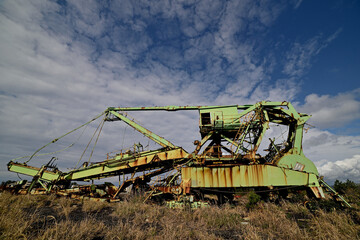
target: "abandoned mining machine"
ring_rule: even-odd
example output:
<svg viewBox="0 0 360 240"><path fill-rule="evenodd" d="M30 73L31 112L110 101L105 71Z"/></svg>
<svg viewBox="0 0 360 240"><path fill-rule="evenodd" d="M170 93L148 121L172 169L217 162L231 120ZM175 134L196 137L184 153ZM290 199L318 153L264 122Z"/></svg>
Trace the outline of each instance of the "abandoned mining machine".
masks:
<svg viewBox="0 0 360 240"><path fill-rule="evenodd" d="M37 152L52 143L56 142L59 137L38 150L25 163L20 163L13 160L8 163L8 170L20 174L31 176L33 180L24 185L20 191L24 193L48 193L52 192L76 198L87 194L88 198L101 198L110 201L117 201L131 187L133 191L140 190L144 195L145 201L151 199L166 201L170 207L175 207L190 204L192 208L208 204L206 195L217 196L217 202L232 201L237 194L251 190L268 197L274 194L285 196L291 190L306 190L311 197L320 199L325 197L324 190L332 191L332 195L342 200L346 205L351 206L339 195L320 177L317 169L313 162L304 155L302 145L304 126L310 115L297 112L290 102L276 102L262 101L252 105L202 106L129 107L110 107L97 117L103 116L104 122L122 121L162 147L158 149L144 151L141 145L135 145L134 149L111 154L103 161L91 163L85 162L81 167L65 172L60 171L53 163L55 158L39 168L27 165L28 161L36 157ZM201 139L194 142L194 150L189 152L147 129L128 117L126 112L135 111L179 111L182 110L197 110L199 114L199 126ZM275 142L273 138L265 139L265 133L274 125L280 125L287 129L287 135L281 143ZM71 182L88 181L105 178L119 176L119 187L109 183L98 186L93 184L81 186L72 185ZM269 147L264 151L260 151L259 147L263 140L268 141ZM89 122L70 132L70 133L88 124Z"/></svg>

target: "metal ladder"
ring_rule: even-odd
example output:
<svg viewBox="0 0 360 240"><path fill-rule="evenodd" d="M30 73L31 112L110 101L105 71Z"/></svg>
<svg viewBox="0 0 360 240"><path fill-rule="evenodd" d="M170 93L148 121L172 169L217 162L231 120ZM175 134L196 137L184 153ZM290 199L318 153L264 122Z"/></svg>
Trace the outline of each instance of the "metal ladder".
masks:
<svg viewBox="0 0 360 240"><path fill-rule="evenodd" d="M323 179L319 178L319 181L322 186L322 187L326 188L331 195L335 200L340 201L337 199L340 199L347 207L352 208L352 207L342 196L326 183Z"/></svg>

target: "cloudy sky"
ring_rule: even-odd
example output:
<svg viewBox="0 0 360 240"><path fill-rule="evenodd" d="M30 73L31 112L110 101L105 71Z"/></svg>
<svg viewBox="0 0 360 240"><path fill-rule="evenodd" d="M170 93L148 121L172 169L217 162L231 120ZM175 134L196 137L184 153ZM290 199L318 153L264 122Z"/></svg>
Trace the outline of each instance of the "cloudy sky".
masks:
<svg viewBox="0 0 360 240"><path fill-rule="evenodd" d="M236 1L148 1L49 1L35 0L27 1L5 0L0 3L0 180L19 179L16 174L7 172L6 163L11 159L32 154L38 148L96 116L110 106L214 105L231 104L251 104L261 100L282 101L291 101L299 111L312 114L311 124L315 126L306 132L303 144L305 154L316 164L321 174L329 181L350 179L360 183L360 1L319 0L269 1L240 0ZM193 150L192 141L199 138L197 112L130 113L144 126L189 151ZM99 122L95 121L85 129L83 135L78 131L39 153L45 153L62 149L76 142L70 150L44 157L35 158L28 164L38 166L49 160L53 155L59 157L58 166L64 171L75 166ZM137 140L147 145L149 141L119 121L105 124L91 161L102 161L108 152L129 147Z"/></svg>

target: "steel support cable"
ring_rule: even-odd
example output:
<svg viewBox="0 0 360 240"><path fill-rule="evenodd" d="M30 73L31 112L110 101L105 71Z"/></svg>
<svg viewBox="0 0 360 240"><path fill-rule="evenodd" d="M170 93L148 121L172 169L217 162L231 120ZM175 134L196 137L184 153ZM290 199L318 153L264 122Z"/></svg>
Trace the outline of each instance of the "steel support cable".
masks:
<svg viewBox="0 0 360 240"><path fill-rule="evenodd" d="M99 129L101 125L104 121L105 118L104 117L103 121L101 121L94 133L91 138L83 152L80 158L76 164L74 168L75 170L82 159L84 155L92 141L94 137Z"/></svg>
<svg viewBox="0 0 360 240"><path fill-rule="evenodd" d="M280 130L280 134L275 138L277 139L281 137L282 137L283 142L285 142L286 141L284 135L288 130L285 129L284 132L280 124L276 125L279 126Z"/></svg>
<svg viewBox="0 0 360 240"><path fill-rule="evenodd" d="M106 113L104 112L102 112L102 113L91 120L80 126L65 134L57 138L56 138L47 144L37 150L32 154L28 160L24 162L25 164L29 162L36 154L37 153L49 145L56 142L60 139L79 129L89 124L94 121ZM51 152L50 154L52 154Z"/></svg>
<svg viewBox="0 0 360 240"><path fill-rule="evenodd" d="M76 144L84 133L88 125L86 125L84 129L75 142L71 143L70 145L64 148L53 152L40 154L35 155L32 157L44 156L58 153L66 150L70 148ZM22 156L24 157L20 157L9 160L11 161L17 160L19 159L31 157L32 156Z"/></svg>
<svg viewBox="0 0 360 240"><path fill-rule="evenodd" d="M96 139L92 150L88 161L87 163L89 163L93 154L94 150L96 146L101 132L105 122L105 116L100 124L101 126Z"/></svg>

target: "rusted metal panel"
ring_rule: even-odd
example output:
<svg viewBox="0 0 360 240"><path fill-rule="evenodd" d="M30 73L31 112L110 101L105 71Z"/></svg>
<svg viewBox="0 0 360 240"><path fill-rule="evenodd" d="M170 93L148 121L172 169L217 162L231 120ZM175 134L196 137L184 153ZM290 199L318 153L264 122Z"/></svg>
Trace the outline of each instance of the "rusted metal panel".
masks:
<svg viewBox="0 0 360 240"><path fill-rule="evenodd" d="M316 198L321 198L321 196L320 191L318 187L310 187L310 188L314 194Z"/></svg>
<svg viewBox="0 0 360 240"><path fill-rule="evenodd" d="M238 183L236 182L240 183L244 181L241 178L242 175L240 173L240 169L237 165L236 167L231 168L232 174L232 182L234 187L234 183Z"/></svg>
<svg viewBox="0 0 360 240"><path fill-rule="evenodd" d="M219 186L226 186L226 179L225 175L224 168L220 168L218 169L219 179Z"/></svg>
<svg viewBox="0 0 360 240"><path fill-rule="evenodd" d="M14 172L20 173L25 175L34 176L40 174L41 179L43 179L47 181L53 181L59 179L61 173L60 171L54 172L45 170L41 171L41 168L38 168L26 165L27 164L11 162L8 165L8 170Z"/></svg>
<svg viewBox="0 0 360 240"><path fill-rule="evenodd" d="M90 178L94 176L99 176L104 177L106 173L110 175L105 176L107 177L111 176L112 174L117 175L116 171L125 171L130 169L134 169L139 166L144 167L149 166L155 157L159 161L173 161L179 159L183 159L187 154L182 148L175 149L162 152L158 152L144 156L140 156L138 157L134 156L133 158L128 160L127 164L122 164L111 166L109 166L105 163L86 168L87 169L81 169L74 171L69 174L72 180L76 180L86 178Z"/></svg>
<svg viewBox="0 0 360 240"><path fill-rule="evenodd" d="M196 171L197 175L198 184L203 185L201 186L205 186L205 184L204 171Z"/></svg>
<svg viewBox="0 0 360 240"><path fill-rule="evenodd" d="M190 168L190 175L187 177L183 177L186 178L187 178L191 180L191 186L198 185L202 185L198 183L197 172L197 168Z"/></svg>
<svg viewBox="0 0 360 240"><path fill-rule="evenodd" d="M211 169L209 168L205 168L204 171L204 175L205 187L213 187L213 176L211 172Z"/></svg>
<svg viewBox="0 0 360 240"><path fill-rule="evenodd" d="M189 179L183 179L181 185L185 194L186 192L187 194L190 193L191 184L191 180Z"/></svg>
<svg viewBox="0 0 360 240"><path fill-rule="evenodd" d="M230 168L225 168L224 170L226 178L225 177L226 183L226 185L230 187L233 187L232 171L232 169Z"/></svg>
<svg viewBox="0 0 360 240"><path fill-rule="evenodd" d="M216 168L212 168L212 172L211 170L212 174L213 178L212 177L213 181L213 186L215 187L219 187L219 182L218 169Z"/></svg>
<svg viewBox="0 0 360 240"><path fill-rule="evenodd" d="M246 187L269 186L293 186L297 185L302 186L320 186L315 175L303 172L285 169L270 165L256 164L258 165L245 165L229 167L216 167L212 168L204 167L188 167L182 169L182 178L187 179L191 179L191 187L215 187L213 188L222 187Z"/></svg>
<svg viewBox="0 0 360 240"><path fill-rule="evenodd" d="M155 186L157 187L153 187L157 190L162 192L163 193L172 193L177 195L181 194L183 190L181 186Z"/></svg>

